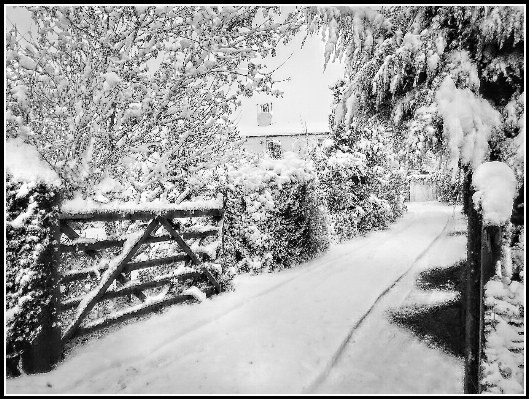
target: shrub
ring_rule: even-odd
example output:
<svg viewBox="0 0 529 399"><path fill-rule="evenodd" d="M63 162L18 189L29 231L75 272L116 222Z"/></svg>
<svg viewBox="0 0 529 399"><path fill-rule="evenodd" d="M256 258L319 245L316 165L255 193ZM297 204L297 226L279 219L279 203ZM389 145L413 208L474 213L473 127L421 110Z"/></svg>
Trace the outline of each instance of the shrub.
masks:
<svg viewBox="0 0 529 399"><path fill-rule="evenodd" d="M226 176L226 202L224 224L224 245L225 263L235 265L231 273L269 271L285 268L310 259L328 248L329 242L327 231L325 213L320 199L317 194L317 176L311 164L300 159L294 154L286 152L283 159L257 159L241 165L236 169L231 169Z"/></svg>
<svg viewBox="0 0 529 399"><path fill-rule="evenodd" d="M20 375L20 368L27 372L42 371L57 359L60 343L60 334L59 327L53 323L57 318L54 304L57 297L55 246L53 242L59 211L56 193L43 183L32 185L14 180L8 172L6 186L6 365L8 377ZM32 352L41 350L45 351L36 356ZM46 353L56 352L46 359ZM55 347L50 352L49 347Z"/></svg>
<svg viewBox="0 0 529 399"><path fill-rule="evenodd" d="M385 171L380 167L372 171L367 170L365 155L359 152L349 153L338 150L330 154L320 153L314 153L320 184L319 192L321 197L327 205L330 216L330 229L334 237L339 241L347 240L374 229L386 227L405 211L403 190L404 192L405 182L402 176L397 172Z"/></svg>
<svg viewBox="0 0 529 399"><path fill-rule="evenodd" d="M6 367L8 376L15 376L21 373L20 367L26 372L37 372L48 371L60 355L60 331L55 322L57 320L55 306L58 295L58 287L56 281L58 254L57 248L59 211L58 193L61 187L61 182L57 174L44 162L35 148L19 138L7 140L5 145L6 187Z"/></svg>
<svg viewBox="0 0 529 399"><path fill-rule="evenodd" d="M525 327L524 317L525 311L525 263L520 255L524 250L525 235L522 229L520 240L512 247L509 239L504 238L502 251L503 255L499 262L497 273L485 284L485 291L484 304L485 308L484 323L485 338L483 346L484 355L481 364L481 388L483 393L490 394L519 394L524 392L524 363L525 341L524 335ZM511 277L509 272L505 273L511 266L515 272Z"/></svg>
<svg viewBox="0 0 529 399"><path fill-rule="evenodd" d="M462 202L462 178L458 175L454 180L451 176L451 174L443 170L439 170L433 173L432 180L435 184L437 196L438 201L447 203L448 205L461 204Z"/></svg>

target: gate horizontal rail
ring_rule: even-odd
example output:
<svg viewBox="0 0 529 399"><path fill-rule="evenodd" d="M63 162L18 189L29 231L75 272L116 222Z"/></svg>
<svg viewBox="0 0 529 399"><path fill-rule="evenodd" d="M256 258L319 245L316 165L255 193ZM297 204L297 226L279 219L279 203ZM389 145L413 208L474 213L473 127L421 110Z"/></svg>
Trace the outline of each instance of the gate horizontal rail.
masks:
<svg viewBox="0 0 529 399"><path fill-rule="evenodd" d="M78 328L78 333L79 335L88 333L120 322L130 318L143 315L162 309L163 307L180 303L194 299L193 295L180 295L144 304L134 308L110 316L103 319L99 319ZM207 297L212 296L215 292L215 288L211 287L204 290Z"/></svg>
<svg viewBox="0 0 529 399"><path fill-rule="evenodd" d="M220 292L221 287L215 278L202 262L210 258L210 250L200 246L192 248L186 243L185 239L199 239L201 243L204 238L218 235L222 230L216 226L204 226L181 232L181 225L173 222L172 218L188 218L212 216L214 220L220 220L224 212L222 208L210 209L172 209L165 211L135 210L131 211L115 210L90 210L79 212L63 212L60 216L60 231L68 237L70 242L59 243L60 252L67 253L83 252L93 258L97 258L99 250L116 247L123 247L121 253L105 265L67 271L60 278L60 284L67 284L88 278L98 278L100 283L88 293L59 302L59 311L65 311L76 308L73 321L69 324L62 336L63 343L76 335L95 330L128 318L148 313L161 307L194 299L193 295L180 295L155 300L147 298L142 291L204 276L213 286L202 290L207 297ZM78 223L100 221L107 222L123 220L151 220L143 232L123 237L113 237L104 240L82 239L69 222ZM134 295L144 303L119 312L81 325L98 302L129 295ZM130 262L142 245L156 243L165 241L175 242L183 252L162 258ZM149 281L131 281L127 274L132 271L176 263L183 262L194 265L183 270L156 277ZM162 225L169 235L152 236ZM120 287L110 288L115 280L121 283Z"/></svg>
<svg viewBox="0 0 529 399"><path fill-rule="evenodd" d="M122 238L96 241L92 239L84 239L80 238L70 243L61 244L61 251L64 253L68 252L89 251L93 251L115 247L121 247L127 239ZM214 236L218 234L218 228L214 227L201 231L187 231L181 234L183 239L205 238L210 236ZM148 244L173 240L172 236L168 235L164 235L146 238L145 243Z"/></svg>
<svg viewBox="0 0 529 399"><path fill-rule="evenodd" d="M223 216L223 209L215 209L177 209L163 212L154 210L152 211L127 211L105 210L106 209L81 212L63 213L58 217L62 221L110 221L133 220L150 220L159 217L166 219L199 217L210 216L219 217Z"/></svg>

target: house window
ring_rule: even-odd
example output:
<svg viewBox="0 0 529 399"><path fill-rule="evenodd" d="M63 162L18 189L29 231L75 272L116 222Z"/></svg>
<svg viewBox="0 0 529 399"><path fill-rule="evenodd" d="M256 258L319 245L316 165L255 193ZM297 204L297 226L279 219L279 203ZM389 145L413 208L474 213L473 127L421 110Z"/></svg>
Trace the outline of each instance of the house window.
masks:
<svg viewBox="0 0 529 399"><path fill-rule="evenodd" d="M277 158L277 159L282 157L282 153L281 142L277 140L269 139L267 139L266 145L268 154L273 158Z"/></svg>
<svg viewBox="0 0 529 399"><path fill-rule="evenodd" d="M272 104L270 103L263 103L265 104L261 104L260 107L262 113L270 113L272 110Z"/></svg>

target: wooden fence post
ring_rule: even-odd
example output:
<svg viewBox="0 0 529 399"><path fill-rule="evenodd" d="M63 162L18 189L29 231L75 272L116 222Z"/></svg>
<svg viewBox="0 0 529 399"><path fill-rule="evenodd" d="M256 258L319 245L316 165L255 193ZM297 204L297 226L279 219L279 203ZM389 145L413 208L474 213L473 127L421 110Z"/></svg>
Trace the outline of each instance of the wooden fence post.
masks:
<svg viewBox="0 0 529 399"><path fill-rule="evenodd" d="M482 287L495 275L496 269L496 263L501 259L501 242L502 230L500 226L484 226L482 230L481 264L481 273Z"/></svg>
<svg viewBox="0 0 529 399"><path fill-rule="evenodd" d="M464 354L465 360L464 393L469 394L475 394L479 393L480 329L480 311L482 299L481 294L481 250L482 220L480 215L474 208L472 197L474 191L470 184L473 173L469 172L466 175L465 193L466 213L468 218L467 263L465 273L465 288L463 304L464 320Z"/></svg>

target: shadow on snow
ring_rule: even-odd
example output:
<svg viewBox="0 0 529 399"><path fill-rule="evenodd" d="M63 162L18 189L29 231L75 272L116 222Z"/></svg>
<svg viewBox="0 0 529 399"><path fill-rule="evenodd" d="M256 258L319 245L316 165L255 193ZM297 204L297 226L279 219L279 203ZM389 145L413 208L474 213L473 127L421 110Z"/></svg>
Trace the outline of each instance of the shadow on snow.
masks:
<svg viewBox="0 0 529 399"><path fill-rule="evenodd" d="M458 293L455 299L443 303L428 305L409 305L389 311L389 318L391 322L410 330L429 346L441 349L445 352L457 357L463 357L464 327L462 303L463 285L462 274L467 261L462 260L447 268L436 268L421 272L416 281L417 288L424 290L431 290L454 291Z"/></svg>

